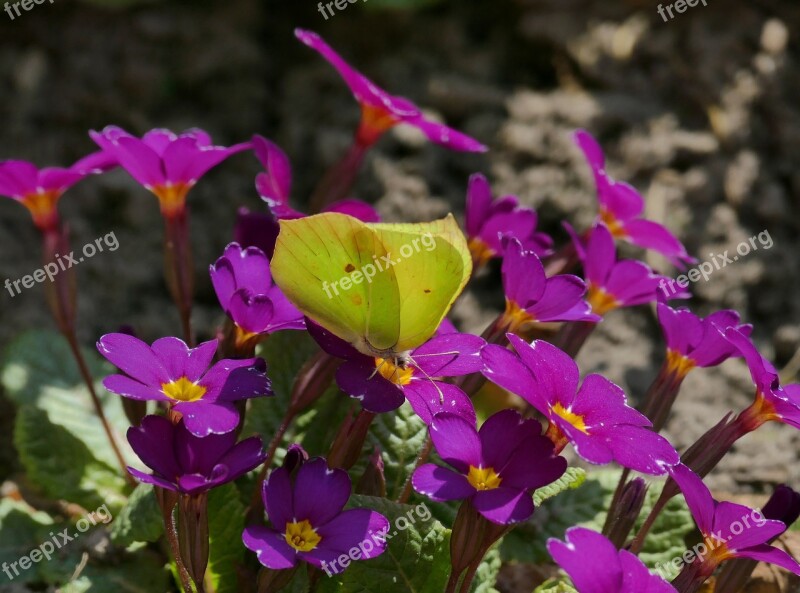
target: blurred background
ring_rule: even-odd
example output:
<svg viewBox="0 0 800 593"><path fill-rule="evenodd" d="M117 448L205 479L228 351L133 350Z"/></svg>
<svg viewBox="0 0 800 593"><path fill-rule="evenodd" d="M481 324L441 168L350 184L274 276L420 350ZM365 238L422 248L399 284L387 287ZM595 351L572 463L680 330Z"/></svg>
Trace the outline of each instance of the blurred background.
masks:
<svg viewBox="0 0 800 593"><path fill-rule="evenodd" d="M152 2L53 0L12 19L0 12L0 158L22 158L44 165L68 165L95 148L86 131L115 123L138 135L153 127L207 129L218 144L232 144L259 132L281 145L293 161L295 203L300 208L323 171L347 149L360 112L344 84L326 62L293 38L295 26L318 31L356 67L391 92L409 97L429 112L490 146L487 155L463 155L432 146L411 130L396 128L370 153L354 196L374 203L387 220L424 220L463 210L467 177L478 170L488 175L498 194L514 193L539 211L542 229L565 241L562 218L583 229L595 216L596 203L589 171L568 134L580 126L594 133L606 151L612 176L632 182L647 198L647 216L668 225L702 261L766 230L774 242L694 285L693 308L702 314L732 306L754 325L759 346L791 378L796 375L800 337L800 123L800 4L794 0L710 0L664 22L654 0L449 0L438 2L372 0L350 4L326 19L312 0L165 0ZM162 223L156 200L121 170L83 182L64 196L60 207L76 248L114 231L120 249L100 254L80 265L80 338L89 346L102 334L129 323L148 341L180 329L162 277ZM192 238L198 277L195 326L208 336L222 319L206 271L230 240L237 207L263 208L252 182L260 166L250 153L238 154L216 169L190 193ZM612 313L578 359L584 371L599 370L624 386L634 399L646 389L662 360L663 342L651 309ZM761 492L780 481L800 486L800 438L787 427L769 426L744 440L709 482L727 492ZM742 408L753 396L745 367L733 360L720 368L691 374L668 431L678 447L687 445L728 410ZM9 200L0 200L0 280L21 278L40 266L39 240L26 210ZM52 326L40 284L16 297L0 295L0 346L25 329ZM480 332L503 304L497 270L490 272L462 299L453 315L464 329ZM14 465L7 414L0 414L0 477ZM647 261L669 276L677 273L656 256Z"/></svg>

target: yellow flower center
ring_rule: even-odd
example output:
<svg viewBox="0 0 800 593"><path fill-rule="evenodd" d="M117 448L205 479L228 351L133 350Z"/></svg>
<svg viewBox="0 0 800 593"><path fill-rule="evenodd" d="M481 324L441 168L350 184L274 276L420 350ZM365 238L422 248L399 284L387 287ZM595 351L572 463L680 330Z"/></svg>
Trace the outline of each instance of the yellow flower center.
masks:
<svg viewBox="0 0 800 593"><path fill-rule="evenodd" d="M696 365L694 361L678 352L670 349L667 354L667 362L669 370L671 371L681 378L684 378Z"/></svg>
<svg viewBox="0 0 800 593"><path fill-rule="evenodd" d="M413 368L403 365L397 365L396 360L384 358L375 358L375 363L377 371L383 377L394 384L402 386L408 385L411 381L413 374Z"/></svg>
<svg viewBox="0 0 800 593"><path fill-rule="evenodd" d="M715 566L732 557L730 551L725 542L719 540L713 535L704 535L703 538L707 551L701 559L703 563Z"/></svg>
<svg viewBox="0 0 800 593"><path fill-rule="evenodd" d="M35 224L40 228L47 228L53 224L57 218L56 209L57 202L60 197L62 192L54 190L48 191L39 191L35 193L25 195L20 202L31 212Z"/></svg>
<svg viewBox="0 0 800 593"><path fill-rule="evenodd" d="M601 207L599 214L601 220L609 230L614 238L625 238L627 235L622 224L612 213Z"/></svg>
<svg viewBox="0 0 800 593"><path fill-rule="evenodd" d="M536 321L535 317L520 307L515 301L507 300L502 322L505 327L505 331L511 332L515 332L524 326L528 324Z"/></svg>
<svg viewBox="0 0 800 593"><path fill-rule="evenodd" d="M171 216L183 212L187 195L193 184L181 183L168 183L165 185L159 185L147 188L155 194L159 201L162 214L166 216Z"/></svg>
<svg viewBox="0 0 800 593"><path fill-rule="evenodd" d="M175 381L162 384L162 392L172 400L184 402L193 402L201 399L206 392L206 388L190 381L185 376Z"/></svg>
<svg viewBox="0 0 800 593"><path fill-rule="evenodd" d="M745 410L740 414L739 419L743 427L750 431L753 431L768 421L781 421L783 417L778 414L774 404L768 400L760 390L757 390L754 402Z"/></svg>
<svg viewBox="0 0 800 593"><path fill-rule="evenodd" d="M481 268L496 254L489 245L479 238L478 237L469 239L468 246L475 268Z"/></svg>
<svg viewBox="0 0 800 593"><path fill-rule="evenodd" d="M491 467L483 468L470 465L467 477L469 483L475 488L480 491L491 490L498 488L502 482L502 478Z"/></svg>
<svg viewBox="0 0 800 593"><path fill-rule="evenodd" d="M589 283L588 289L587 300L595 314L602 316L616 308L621 304L614 296L607 292L601 287Z"/></svg>
<svg viewBox="0 0 800 593"><path fill-rule="evenodd" d="M299 522L286 523L285 540L293 549L302 552L308 552L314 550L318 545L322 538L314 529L307 519Z"/></svg>
<svg viewBox="0 0 800 593"><path fill-rule="evenodd" d="M589 434L589 432L584 421L584 417L573 413L570 409L563 407L560 403L556 403L552 408L553 413L560 417L582 433Z"/></svg>
<svg viewBox="0 0 800 593"><path fill-rule="evenodd" d="M364 146L369 146L375 143L383 133L398 123L398 120L387 110L383 108L370 105L361 104L362 116L360 124L356 135L358 142Z"/></svg>

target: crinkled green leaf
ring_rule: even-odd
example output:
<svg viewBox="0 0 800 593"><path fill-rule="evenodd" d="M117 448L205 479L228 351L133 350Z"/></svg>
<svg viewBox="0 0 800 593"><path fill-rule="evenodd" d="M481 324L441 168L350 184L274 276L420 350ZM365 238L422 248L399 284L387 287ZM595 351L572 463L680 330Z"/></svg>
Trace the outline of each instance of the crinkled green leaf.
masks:
<svg viewBox="0 0 800 593"><path fill-rule="evenodd" d="M322 574L316 591L320 593L440 593L444 590L450 571L449 550L450 531L428 515L424 508L398 504L382 498L362 496L352 496L351 506L372 509L386 516L390 522L387 550L380 556L371 560L354 562L343 572L329 576Z"/></svg>
<svg viewBox="0 0 800 593"><path fill-rule="evenodd" d="M546 486L535 491L533 497L535 506L540 506L546 501L568 490L573 490L582 486L586 479L586 470L576 467L569 467L561 478Z"/></svg>
<svg viewBox="0 0 800 593"><path fill-rule="evenodd" d="M214 586L216 593L239 593L238 575L238 568L243 564L245 551L242 539L246 509L240 498L239 491L232 483L210 491L208 502L210 546L208 573Z"/></svg>
<svg viewBox="0 0 800 593"><path fill-rule="evenodd" d="M111 538L116 545L126 547L136 542L155 542L163 535L163 521L161 511L156 500L153 486L146 484L140 484L133 492L125 505L111 525Z"/></svg>
<svg viewBox="0 0 800 593"><path fill-rule="evenodd" d="M476 571L471 588L472 593L499 593L495 586L502 563L502 559L499 550L499 545L494 545L487 553Z"/></svg>
<svg viewBox="0 0 800 593"><path fill-rule="evenodd" d="M550 579L535 589L533 593L578 593L577 591L568 579L564 578L562 579Z"/></svg>
<svg viewBox="0 0 800 593"><path fill-rule="evenodd" d="M392 412L378 415L373 422L370 431L367 442L370 450L377 446L381 451L384 463L388 498L395 499L400 495L407 480L415 468L417 458L426 441L427 435L427 426L414 412L410 405L406 401L401 407Z"/></svg>

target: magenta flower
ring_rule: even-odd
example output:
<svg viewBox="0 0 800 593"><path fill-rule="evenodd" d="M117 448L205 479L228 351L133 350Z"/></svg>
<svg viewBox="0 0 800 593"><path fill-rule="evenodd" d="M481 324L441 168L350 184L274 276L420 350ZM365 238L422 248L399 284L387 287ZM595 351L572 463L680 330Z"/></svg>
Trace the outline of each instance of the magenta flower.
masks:
<svg viewBox="0 0 800 593"><path fill-rule="evenodd" d="M730 327L725 332L725 336L741 353L748 365L756 390L755 401L750 407L740 414L737 420L745 432L751 432L768 421L782 422L800 430L800 384L781 386L778 372L772 364L760 354L752 342L745 333L736 328Z"/></svg>
<svg viewBox="0 0 800 593"><path fill-rule="evenodd" d="M723 562L732 558L748 558L780 566L800 576L800 564L785 552L768 544L787 529L786 525L780 521L765 519L760 511L746 506L729 502L719 502L714 499L702 480L685 465L681 464L670 469L670 475L680 487L690 511L703 538L703 542L698 547L706 549L702 552L698 551L691 577L705 580Z"/></svg>
<svg viewBox="0 0 800 593"><path fill-rule="evenodd" d="M584 267L584 273L588 289L587 299L594 313L603 316L614 309L638 305L656 301L659 297L658 290L659 284L667 280L662 276L657 274L646 264L633 260L618 260L614 241L610 231L604 225L596 225L592 230L587 242L584 246L569 228ZM679 292L671 298L687 298L689 293Z"/></svg>
<svg viewBox="0 0 800 593"><path fill-rule="evenodd" d="M148 132L140 139L115 126L108 126L100 132L90 131L90 136L108 156L113 158L139 183L159 198L161 210L165 217L177 216L184 211L186 197L189 191L204 174L233 154L252 147L250 143L241 143L230 147L214 146L207 132L197 129L188 130L180 134L164 129L154 129Z"/></svg>
<svg viewBox="0 0 800 593"><path fill-rule="evenodd" d="M574 527L567 530L564 543L551 537L547 543L549 553L559 566L568 574L579 593L675 593L676 589L658 576L650 573L645 565L633 554L625 550L619 550L607 539L599 533L582 527Z"/></svg>
<svg viewBox="0 0 800 593"><path fill-rule="evenodd" d="M257 554L259 562L266 567L277 570L290 568L303 561L325 570L330 577L347 567L336 564L340 556L350 554L350 550L357 547L360 551L360 559L373 559L385 551L389 522L382 514L366 509L342 510L350 497L351 483L347 473L340 469L329 469L324 459L316 458L304 463L298 470L293 483L286 466L274 470L263 484L262 496L271 527L249 526L244 530L243 540L246 547Z"/></svg>
<svg viewBox="0 0 800 593"><path fill-rule="evenodd" d="M440 330L435 336L408 354L405 361L369 357L359 352L348 343L338 338L323 328L307 320L309 333L327 353L346 361L337 369L336 383L344 392L360 401L363 408L374 413L388 412L400 407L406 398L414 410L427 424L436 412L451 412L475 422L475 411L469 397L457 386L436 379L440 378L461 376L480 371L484 367L480 352L485 344L483 339L473 335Z"/></svg>
<svg viewBox="0 0 800 593"><path fill-rule="evenodd" d="M291 165L287 155L274 143L260 135L255 135L252 140L253 148L257 157L264 167L265 171L256 176L256 189L275 219L293 219L305 217L305 214L291 207L289 202L292 182L292 174ZM326 212L337 212L349 215L368 223L380 222L380 217L373 207L363 201L352 199L338 200L322 210Z"/></svg>
<svg viewBox="0 0 800 593"><path fill-rule="evenodd" d="M509 237L505 239L505 252L502 265L502 278L506 301L506 308L499 325L503 330L514 332L533 322L578 321L599 321L600 317L592 313L589 304L582 298L586 293L586 286L580 278L570 275L558 275L547 279L543 264L534 252L525 250L518 239Z"/></svg>
<svg viewBox="0 0 800 593"><path fill-rule="evenodd" d="M730 327L737 328L744 336L749 336L753 327L748 324L741 324L739 314L732 310L717 311L705 318L700 318L687 309L673 309L662 303L658 303L657 308L659 322L663 330L667 345L667 362L670 370L683 377L694 367L712 367L720 364L729 358L739 356L739 350L725 336L724 331Z"/></svg>
<svg viewBox="0 0 800 593"><path fill-rule="evenodd" d="M539 257L545 257L552 251L553 240L546 233L537 232L538 216L534 209L519 206L518 199L514 196L505 196L493 202L491 189L486 177L480 174L475 174L470 177L467 194L466 215L466 227L470 251L476 267L480 267L493 258L503 256L505 248L502 238L507 235L516 238L522 245L523 249L534 253Z"/></svg>
<svg viewBox="0 0 800 593"><path fill-rule="evenodd" d="M130 427L127 433L128 442L144 464L153 470L153 475L128 467L129 472L140 481L188 495L195 495L235 480L264 462L266 457L260 437L252 437L237 443L235 431L220 435L214 434L201 438L187 430L183 421L174 424L164 417L151 415L144 418L139 427Z"/></svg>
<svg viewBox="0 0 800 593"><path fill-rule="evenodd" d="M87 176L103 172L115 166L101 151L89 155L78 161L69 168L51 167L40 169L30 162L17 160L0 161L0 195L11 198L27 208L30 212L37 227L43 231L53 230L58 224L57 203L64 192Z"/></svg>
<svg viewBox="0 0 800 593"><path fill-rule="evenodd" d="M362 114L361 123L356 136L356 141L362 146L369 146L375 143L385 131L399 123L403 123L416 127L435 143L454 150L474 152L485 152L486 147L474 139L453 129L428 119L423 115L418 107L406 99L390 95L353 68L316 33L296 28L295 34L299 40L322 55L339 73L361 106Z"/></svg>
<svg viewBox="0 0 800 593"><path fill-rule="evenodd" d="M260 335L288 329L300 330L305 328L303 314L292 305L272 280L269 261L263 251L255 247L243 248L236 243L231 243L226 248L223 255L210 267L211 280L220 303L237 328L236 337L237 345L258 340Z"/></svg>
<svg viewBox="0 0 800 593"><path fill-rule="evenodd" d="M222 360L209 367L217 351L217 339L205 342L190 350L180 338L168 337L157 340L150 346L135 337L119 333L103 335L97 344L99 352L124 373L107 376L102 383L111 392L136 400L151 400L165 402L182 415L187 429L196 436L203 437L212 434L224 434L235 429L240 419L234 402L244 399L272 395L265 362L259 358L240 360Z"/></svg>
<svg viewBox="0 0 800 593"><path fill-rule="evenodd" d="M588 374L579 388L579 369L573 359L551 344L537 339L531 344L509 333L508 337L517 354L497 345L488 345L482 353L487 368L482 372L488 379L503 388L520 396L547 418L549 425L547 433L560 453L569 441L581 457L590 463L605 464L615 461L624 467L647 474L660 475L666 473L666 467L678 463L679 455L668 441L650 429L651 423L646 417L627 405L624 390L599 374Z"/></svg>
<svg viewBox="0 0 800 593"><path fill-rule="evenodd" d="M552 443L541 434L541 425L535 420L525 420L515 410L503 410L488 418L477 431L474 423L449 413L436 413L429 427L430 434L437 452L452 469L428 463L420 467L413 474L412 483L415 490L437 501L469 499L477 511L491 522L498 524L516 523L528 519L534 511L532 492L560 478L567 469L567 461L555 453Z"/></svg>
<svg viewBox="0 0 800 593"><path fill-rule="evenodd" d="M622 239L641 247L659 252L678 268L685 269L685 263L697 262L688 253L680 241L665 226L639 217L644 209L644 199L630 184L613 180L605 171L605 159L601 148L594 138L586 131L580 130L574 134L574 141L583 152L594 176L599 206L598 220L608 228L615 238Z"/></svg>

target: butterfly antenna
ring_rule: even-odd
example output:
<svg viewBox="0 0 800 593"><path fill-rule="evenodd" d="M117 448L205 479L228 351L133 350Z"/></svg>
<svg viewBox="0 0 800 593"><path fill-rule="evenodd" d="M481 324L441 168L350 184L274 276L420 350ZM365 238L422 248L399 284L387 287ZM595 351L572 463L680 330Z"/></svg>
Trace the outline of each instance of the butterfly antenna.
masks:
<svg viewBox="0 0 800 593"><path fill-rule="evenodd" d="M441 389L438 385L436 381L423 369L417 364L413 357L409 355L408 358L415 366L431 383L437 391L439 393L440 405L444 405L444 395ZM449 353L437 353L435 355L444 354L451 354ZM422 355L425 356L435 356L432 354L430 355ZM452 354L458 354L457 352Z"/></svg>

